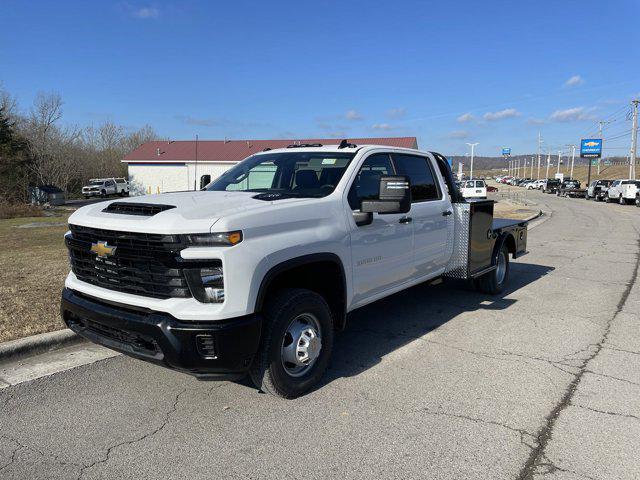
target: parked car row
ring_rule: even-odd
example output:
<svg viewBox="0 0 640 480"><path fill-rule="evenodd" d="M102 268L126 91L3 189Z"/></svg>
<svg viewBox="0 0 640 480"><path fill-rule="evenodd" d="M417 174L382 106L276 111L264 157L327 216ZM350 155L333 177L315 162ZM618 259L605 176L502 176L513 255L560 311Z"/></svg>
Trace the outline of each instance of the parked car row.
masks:
<svg viewBox="0 0 640 480"><path fill-rule="evenodd" d="M530 189L537 189L545 193L554 194L558 196L591 199L596 201L617 202L622 205L635 203L640 208L640 180L628 179L607 180L607 179L594 180L587 186L581 189L581 182L575 179L569 178L563 180L557 179L541 179L535 180L527 178L520 178L509 176L502 176L494 179L498 182Z"/></svg>

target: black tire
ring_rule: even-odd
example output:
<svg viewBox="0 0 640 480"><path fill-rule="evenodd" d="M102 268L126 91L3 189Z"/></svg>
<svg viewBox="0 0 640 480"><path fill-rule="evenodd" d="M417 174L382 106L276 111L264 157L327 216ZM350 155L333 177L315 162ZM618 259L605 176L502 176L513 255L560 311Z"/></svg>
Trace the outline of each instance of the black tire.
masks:
<svg viewBox="0 0 640 480"><path fill-rule="evenodd" d="M636 206L639 207L640 207L640 196L636 196L635 203Z"/></svg>
<svg viewBox="0 0 640 480"><path fill-rule="evenodd" d="M508 281L510 268L509 261L509 253L506 245L503 244L498 254L498 262L499 266L504 261L504 275L500 272L500 268L497 268L480 277L475 280L475 286L478 291L489 294L494 295L501 293Z"/></svg>
<svg viewBox="0 0 640 480"><path fill-rule="evenodd" d="M101 197L105 198L107 195L105 190L102 190L101 193Z"/></svg>
<svg viewBox="0 0 640 480"><path fill-rule="evenodd" d="M604 199L605 203L611 203L611 200L608 194L609 193L606 193Z"/></svg>
<svg viewBox="0 0 640 480"><path fill-rule="evenodd" d="M333 345L334 335L333 323L330 309L326 302L320 295L305 289L291 289L282 289L269 301L264 310L264 323L259 348L249 371L251 379L258 388L275 396L288 399L295 398L309 391L319 382L329 362ZM287 331L292 323L301 316L310 314L317 320L321 342L320 352L314 363L299 376L293 376L287 370L282 353L283 345L286 340Z"/></svg>
<svg viewBox="0 0 640 480"><path fill-rule="evenodd" d="M121 192L120 190L119 196L123 197L124 195L125 197L125 192L123 189Z"/></svg>
<svg viewBox="0 0 640 480"><path fill-rule="evenodd" d="M621 205L626 205L626 199L623 198L621 194L618 200L618 203Z"/></svg>

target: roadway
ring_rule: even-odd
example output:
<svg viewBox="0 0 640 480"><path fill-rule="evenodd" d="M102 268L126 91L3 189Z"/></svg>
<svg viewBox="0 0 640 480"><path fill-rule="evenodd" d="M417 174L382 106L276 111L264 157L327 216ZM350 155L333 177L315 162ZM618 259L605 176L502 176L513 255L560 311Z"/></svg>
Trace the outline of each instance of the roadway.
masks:
<svg viewBox="0 0 640 480"><path fill-rule="evenodd" d="M284 401L259 393L247 382L204 382L119 355L0 390L0 479L242 478L280 478L523 479L548 477L561 480L639 478L640 395L640 334L638 328L640 293L638 282L640 209L564 198L533 192L528 195L553 215L531 229L528 242L530 253L512 264L510 289L493 299L471 291L464 284L448 283L434 287L418 286L353 313L346 331L338 335L333 362L321 387L298 400Z"/></svg>

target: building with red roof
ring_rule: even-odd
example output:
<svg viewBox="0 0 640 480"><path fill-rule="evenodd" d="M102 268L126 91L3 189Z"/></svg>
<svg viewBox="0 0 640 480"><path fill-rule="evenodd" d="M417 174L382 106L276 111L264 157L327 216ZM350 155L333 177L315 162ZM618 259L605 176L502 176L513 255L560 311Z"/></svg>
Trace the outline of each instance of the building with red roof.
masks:
<svg viewBox="0 0 640 480"><path fill-rule="evenodd" d="M279 139L275 140L215 140L193 141L152 141L143 144L124 157L122 162L127 164L132 193L156 193L187 190L199 188L201 182L215 178L237 163L255 153L268 149L283 148L293 144L318 143L325 145L338 145L342 139ZM388 137L386 138L349 138L348 142L360 145L380 145L409 148L417 148L417 137Z"/></svg>

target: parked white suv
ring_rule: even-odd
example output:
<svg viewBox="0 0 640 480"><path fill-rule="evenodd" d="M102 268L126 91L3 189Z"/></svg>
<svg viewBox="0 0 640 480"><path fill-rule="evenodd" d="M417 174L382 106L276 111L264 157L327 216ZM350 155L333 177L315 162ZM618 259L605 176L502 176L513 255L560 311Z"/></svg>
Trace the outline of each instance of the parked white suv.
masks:
<svg viewBox="0 0 640 480"><path fill-rule="evenodd" d="M472 280L480 292L499 293L509 279L509 254L519 256L526 252L527 222L493 218L493 201L479 200L469 203L459 196L446 158L434 152L376 146L355 146L344 141L338 146L299 145L258 153L236 165L202 190L154 195L97 203L79 209L69 219L69 231L65 236L72 266L62 295L61 312L67 326L88 339L131 356L208 379L238 377L248 373L259 388L286 398L298 396L316 385L330 360L335 330L343 330L349 312L411 286L445 276Z"/></svg>
<svg viewBox="0 0 640 480"><path fill-rule="evenodd" d="M618 201L622 205L630 203L635 203L637 194L640 186L640 181L631 179L622 179L620 180L615 180L608 189L604 197L606 202Z"/></svg>
<svg viewBox="0 0 640 480"><path fill-rule="evenodd" d="M106 197L112 195L117 195L124 196L129 194L129 182L123 178L102 178L98 179L90 179L88 184L82 188L82 193L85 198L88 198L94 196L99 196Z"/></svg>

